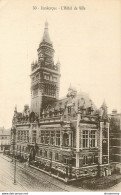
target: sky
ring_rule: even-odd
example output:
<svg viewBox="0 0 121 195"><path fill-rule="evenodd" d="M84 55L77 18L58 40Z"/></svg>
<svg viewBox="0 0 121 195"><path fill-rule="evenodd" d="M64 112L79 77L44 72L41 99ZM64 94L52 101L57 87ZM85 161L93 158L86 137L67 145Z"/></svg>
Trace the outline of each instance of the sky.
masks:
<svg viewBox="0 0 121 195"><path fill-rule="evenodd" d="M0 126L7 128L11 127L14 110L16 104L18 112L22 112L25 104L30 104L30 82L31 64L33 60L37 60L37 50L43 35L45 21L47 20L49 24L49 34L55 50L54 60L56 64L58 58L61 64L60 98L66 96L70 83L80 91L88 93L90 97L98 108L100 107L105 99L110 114L113 109L117 109L120 114L121 110L121 47L121 36L120 38L121 30L121 24L120 20L121 12L121 0L61 0L21 0L17 1L13 0L0 0L0 111ZM53 8L55 10L45 10L46 6ZM33 5L37 7L37 9L33 9ZM67 7L72 7L69 11ZM63 9L65 5L67 9ZM73 10L76 6L77 10Z"/></svg>

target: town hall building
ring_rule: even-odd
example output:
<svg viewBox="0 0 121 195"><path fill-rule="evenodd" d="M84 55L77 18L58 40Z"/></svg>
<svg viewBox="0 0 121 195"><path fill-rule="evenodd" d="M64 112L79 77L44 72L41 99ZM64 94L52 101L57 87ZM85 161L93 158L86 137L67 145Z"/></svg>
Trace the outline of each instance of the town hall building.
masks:
<svg viewBox="0 0 121 195"><path fill-rule="evenodd" d="M16 107L15 109L12 123L11 136L11 153L18 159L28 160L31 165L40 168L40 169L62 178L78 179L78 178L97 175L102 176L111 175L114 167L110 164L109 151L109 132L110 124L107 112L107 107L105 101L98 110L88 94L81 92L78 93L70 84L66 97L62 99L59 99L60 80L61 75L60 72L60 64L59 60L55 65L53 60L54 54L54 48L49 36L48 27L48 23L46 22L42 39L37 50L39 59L31 64L31 106L25 105L22 113L18 112Z"/></svg>

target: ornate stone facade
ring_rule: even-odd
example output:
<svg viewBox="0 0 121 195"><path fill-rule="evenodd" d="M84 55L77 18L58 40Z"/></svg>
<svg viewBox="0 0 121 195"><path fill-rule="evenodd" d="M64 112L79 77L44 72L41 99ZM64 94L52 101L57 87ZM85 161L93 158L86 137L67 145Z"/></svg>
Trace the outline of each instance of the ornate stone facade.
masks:
<svg viewBox="0 0 121 195"><path fill-rule="evenodd" d="M110 119L110 161L113 165L113 163L116 164L116 165L120 171L121 174L121 113L117 113L117 110L113 110L112 112L113 113L109 115Z"/></svg>
<svg viewBox="0 0 121 195"><path fill-rule="evenodd" d="M55 66L53 60L54 50L48 34L48 24L46 21L45 26L44 34L38 49L38 62L32 63L31 68L31 109L26 105L23 113L18 113L16 108L14 112L13 123L12 129L16 129L16 133L11 133L14 134L15 148L11 146L11 153L17 156L17 158L29 159L30 164L32 163L44 170L51 170L51 172L60 176L61 177L76 178L89 176L104 175L111 174L111 167L109 161L109 120L107 114L107 108L105 102L98 111L93 102L86 93L78 93L74 88L70 86L67 95L64 99L59 99L60 67L59 61Z"/></svg>

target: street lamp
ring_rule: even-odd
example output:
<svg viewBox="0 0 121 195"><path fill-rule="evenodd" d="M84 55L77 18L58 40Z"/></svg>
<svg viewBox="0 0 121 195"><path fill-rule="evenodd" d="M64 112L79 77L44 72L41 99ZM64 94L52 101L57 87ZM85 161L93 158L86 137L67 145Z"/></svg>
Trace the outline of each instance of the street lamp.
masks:
<svg viewBox="0 0 121 195"><path fill-rule="evenodd" d="M15 156L15 160L14 173L14 184L16 184L16 158Z"/></svg>
<svg viewBox="0 0 121 195"><path fill-rule="evenodd" d="M51 156L50 155L51 158L50 167L50 171L52 174L52 148L51 150L51 154L50 152Z"/></svg>
<svg viewBox="0 0 121 195"><path fill-rule="evenodd" d="M13 133L13 154L15 163L14 168L14 184L16 184L16 161L15 148L16 134L16 128L15 127L12 129Z"/></svg>

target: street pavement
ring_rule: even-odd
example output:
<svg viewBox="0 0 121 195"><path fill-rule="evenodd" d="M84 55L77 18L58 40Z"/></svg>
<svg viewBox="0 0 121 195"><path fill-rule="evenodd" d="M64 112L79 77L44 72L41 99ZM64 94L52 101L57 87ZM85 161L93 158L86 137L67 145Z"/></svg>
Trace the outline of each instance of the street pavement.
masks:
<svg viewBox="0 0 121 195"><path fill-rule="evenodd" d="M17 184L15 185L13 184L14 180L14 164L11 159L6 156L2 154L0 154L0 191L19 191L17 192L25 191L30 192L45 191L47 192L52 191L50 192L59 191L85 191L87 190L80 189L66 184L46 174L32 168L22 163L17 162L16 173L16 178Z"/></svg>
<svg viewBox="0 0 121 195"><path fill-rule="evenodd" d="M9 191L26 191L26 189L20 184L19 183L16 185L14 184L13 169L14 171L13 167L14 168L12 163L10 159L7 161L2 158L1 157L2 154L0 154L0 190L1 192L6 191L6 192Z"/></svg>
<svg viewBox="0 0 121 195"><path fill-rule="evenodd" d="M80 188L75 187L71 185L68 185L59 180L48 175L31 167L29 167L25 164L17 162L16 171L16 186L14 183L14 162L12 162L12 160L6 156L2 154L0 154L0 190L1 192L5 191L7 192L11 191L16 192L24 192L22 191L31 192L43 191L49 192L60 191L68 191L75 192L79 191L84 192L89 192L89 190L85 190L80 187ZM121 190L121 183L120 183L110 188L104 191L115 192L120 192Z"/></svg>

